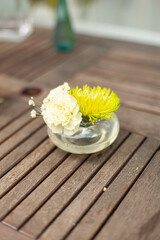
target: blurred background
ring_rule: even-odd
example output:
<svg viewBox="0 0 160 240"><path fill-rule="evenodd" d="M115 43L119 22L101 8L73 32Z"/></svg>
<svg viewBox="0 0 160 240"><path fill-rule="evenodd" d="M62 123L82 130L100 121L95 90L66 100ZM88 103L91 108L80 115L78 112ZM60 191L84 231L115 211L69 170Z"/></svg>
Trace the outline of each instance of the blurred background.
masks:
<svg viewBox="0 0 160 240"><path fill-rule="evenodd" d="M158 0L107 0L66 0L73 28L76 33L78 33L96 36L118 39L135 42L145 43L160 46L160 24L159 17L160 1ZM55 24L55 17L57 0L10 0L8 1L0 0L0 32L1 30L0 38L2 39L21 40L25 36L29 35L33 30L34 26L49 28L53 28ZM14 24L21 24L16 21L22 22L23 19L23 31L17 39L16 36L9 36L9 32L4 31L5 28L14 28ZM14 23L13 23L13 19L17 17L18 16Z"/></svg>

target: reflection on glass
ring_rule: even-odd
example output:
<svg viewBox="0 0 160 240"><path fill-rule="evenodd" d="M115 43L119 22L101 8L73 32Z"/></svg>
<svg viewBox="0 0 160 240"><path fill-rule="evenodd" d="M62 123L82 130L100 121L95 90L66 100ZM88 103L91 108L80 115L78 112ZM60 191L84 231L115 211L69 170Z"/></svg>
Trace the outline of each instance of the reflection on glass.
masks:
<svg viewBox="0 0 160 240"><path fill-rule="evenodd" d="M33 31L32 22L29 15L30 5L28 0L10 0L8 1L0 0L0 40L16 41L20 41L24 39Z"/></svg>

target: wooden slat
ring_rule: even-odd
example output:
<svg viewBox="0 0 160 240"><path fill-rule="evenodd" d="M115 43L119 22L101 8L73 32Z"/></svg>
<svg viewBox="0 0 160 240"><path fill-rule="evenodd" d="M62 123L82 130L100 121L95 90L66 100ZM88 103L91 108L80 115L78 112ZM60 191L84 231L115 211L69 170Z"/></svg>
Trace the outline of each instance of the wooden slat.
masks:
<svg viewBox="0 0 160 240"><path fill-rule="evenodd" d="M44 75L35 80L38 82L42 82L49 86L54 87L66 81L70 81L71 79L69 78L73 78L75 74L88 67L92 64L97 61L97 57L98 58L104 54L104 51L100 48L96 47L90 47L85 49L79 53L58 66L54 69L50 71Z"/></svg>
<svg viewBox="0 0 160 240"><path fill-rule="evenodd" d="M48 48L43 52L44 51L40 52L39 50L38 54L34 55L30 60L30 58L25 61L25 65L24 67L22 62L22 64L23 68L18 72L16 76L20 78L25 76L26 79L30 72L30 74L32 74L36 71L40 71L40 68L43 68L43 64L46 62L48 57L51 57L52 61L52 64L54 64L59 57L58 53L49 48Z"/></svg>
<svg viewBox="0 0 160 240"><path fill-rule="evenodd" d="M152 139L147 139L133 156L111 185L107 186L107 190L103 193L97 201L85 216L80 223L79 223L68 237L67 239L70 240L76 239L80 240L91 239L99 229L103 223L109 216L115 207L128 191L128 190L132 185L155 152L159 146L159 142ZM81 234L83 231L83 235Z"/></svg>
<svg viewBox="0 0 160 240"><path fill-rule="evenodd" d="M130 93L122 92L118 90L116 92L118 95L120 99L121 105L126 106L126 107L140 111L142 111L152 113L158 115L160 115L160 101L155 101L155 100L151 98L147 98L142 96L136 96L135 98L135 95Z"/></svg>
<svg viewBox="0 0 160 240"><path fill-rule="evenodd" d="M52 142L48 139L47 139L30 154L25 158L17 165L12 169L5 175L1 178L0 192L0 196L4 194L6 192L14 185L26 174L31 170L47 155L53 150L54 146Z"/></svg>
<svg viewBox="0 0 160 240"><path fill-rule="evenodd" d="M86 44L95 45L95 46L99 45L105 49L123 48L134 51L146 52L149 56L150 53L155 55L159 56L160 52L160 48L154 45L150 46L152 45L141 44L133 42L124 41L122 40L118 40L110 38L99 37L86 35L78 35L79 40Z"/></svg>
<svg viewBox="0 0 160 240"><path fill-rule="evenodd" d="M7 119L11 121L3 125L5 125L9 124L17 118L24 114L26 112L30 110L31 110L31 108L28 104L28 99L29 101L30 96L34 96L35 100L40 103L45 98L48 93L50 89L46 88L42 83L35 84L37 83L31 83L20 81L17 78L8 76L3 74L0 74L0 86L1 84L0 93L0 97L4 98L4 102L0 105L0 111L1 115L0 117L5 123ZM12 88L7 87L12 85ZM29 92L27 93L28 88Z"/></svg>
<svg viewBox="0 0 160 240"><path fill-rule="evenodd" d="M18 76L18 72L20 71L21 72L23 68L28 62L28 60L30 60L36 56L43 51L44 51L50 47L51 47L51 44L49 39L42 39L42 40L37 42L37 43L32 46L34 47L29 47L25 49L23 49L23 52L18 52L15 56L15 61L12 60L14 59L10 59L10 61L7 61L7 66L8 64L7 70L7 74L10 74L14 76ZM3 67L3 72L5 69L5 67Z"/></svg>
<svg viewBox="0 0 160 240"><path fill-rule="evenodd" d="M155 217L154 216L152 220L151 218L151 224L148 228L147 230L145 227L144 227L142 231L143 231L144 234L142 234L146 237L147 234L147 240L154 240L152 239L157 240L159 240L160 224L160 220L159 217L160 219L160 214L158 213ZM153 227L152 222L155 223L156 221L156 223Z"/></svg>
<svg viewBox="0 0 160 240"><path fill-rule="evenodd" d="M102 152L93 154L93 155L88 158L78 169L62 186L46 203L45 205L41 207L38 211L21 229L21 231L24 231L31 235L35 235L38 236L50 222L54 218L55 218L57 214L65 208L65 207L76 195L92 178L96 173L104 164L108 159L116 150L123 142L128 136L127 132L121 130L119 135L118 138L114 144L107 149L106 149Z"/></svg>
<svg viewBox="0 0 160 240"><path fill-rule="evenodd" d="M25 84L17 80L16 78L12 77L8 77L8 76L4 74L0 74L0 96L3 97L4 97L4 103L0 105L0 109L2 108L4 111L4 106L6 102L11 104L8 105L12 105L16 103L18 104L20 102L19 99L18 99L14 97L13 99L13 94L15 93L19 93L23 86L24 88L25 86ZM7 110L6 108L5 111ZM13 87L10 87L11 86ZM16 96L17 98L17 95ZM18 112L18 109L17 110Z"/></svg>
<svg viewBox="0 0 160 240"><path fill-rule="evenodd" d="M21 224L27 220L27 218L31 216L33 212L37 209L46 201L48 197L52 195L60 186L82 163L87 157L87 155L78 155L72 154L53 172L31 193L28 197L11 212L4 220L7 224L12 225L16 228L20 227ZM67 156L68 153L64 152L61 153L61 158ZM21 214L22 212L23 210L23 215Z"/></svg>
<svg viewBox="0 0 160 240"><path fill-rule="evenodd" d="M41 119L35 119L24 127L23 130L21 129L12 136L5 142L1 144L0 160L2 158L8 153L21 143L21 142L25 140L34 132L39 128L41 127L43 123Z"/></svg>
<svg viewBox="0 0 160 240"><path fill-rule="evenodd" d="M119 60L122 59L130 62L134 64L138 63L146 65L147 67L150 66L157 68L159 67L160 63L160 55L158 51L157 52L153 51L149 51L149 52L141 50L131 49L130 49L126 47L115 47L115 48L111 50L109 55L110 55L119 59Z"/></svg>
<svg viewBox="0 0 160 240"><path fill-rule="evenodd" d="M4 103L2 104L0 104L0 129L4 127L8 124L10 123L18 117L22 115L28 108L27 104L21 101L17 100L10 99L4 98Z"/></svg>
<svg viewBox="0 0 160 240"><path fill-rule="evenodd" d="M98 240L109 239L113 240L124 239L136 239L134 240L143 239L149 239L149 235L153 232L160 220L160 207L158 203L160 202L160 192L159 194L160 183L159 179L160 167L159 161L160 157L160 150L154 158L150 163L139 179L130 191L117 210L113 215L108 223L104 227L99 234L96 239ZM156 239L160 238L159 237L159 231L155 232ZM125 230L127 225L127 231Z"/></svg>
<svg viewBox="0 0 160 240"><path fill-rule="evenodd" d="M147 98L142 96L136 96L135 98L135 95L130 93L123 92L118 90L116 90L116 92L118 95L119 96L121 105L126 107L140 111L147 112L153 114L160 115L160 101L155 101L155 100L151 98Z"/></svg>
<svg viewBox="0 0 160 240"><path fill-rule="evenodd" d="M52 32L44 29L39 29L26 40L19 43L0 43L0 98L4 98L4 103L0 105L0 158L0 174L1 178L0 191L0 220L18 230L25 233L27 237L6 226L0 224L0 238L11 239L22 239L26 240L39 238L44 240L61 239L73 240L106 239L138 239L159 240L160 215L159 203L158 182L159 164L158 166L159 150L153 159L152 157L159 148L159 142L153 139L160 139L160 80L160 50L156 47L152 47L119 41L95 38L86 36L79 36L75 50L67 53L57 52L53 49L51 40ZM90 155L71 155L55 147L47 137L46 127L43 122L36 124L36 120L32 120L29 116L28 96L23 94L23 90L27 88L40 88L40 94L34 97L41 101L48 92L47 86L53 88L67 81L71 86L87 84L91 86L97 85L109 87L117 93L121 100L121 107L118 113L121 127L127 130L121 130L118 138L114 144L101 152ZM103 192L104 185L107 189Z"/></svg>
<svg viewBox="0 0 160 240"><path fill-rule="evenodd" d="M104 68L109 71L114 71L120 74L127 74L135 75L135 77L139 78L143 82L150 82L151 78L152 79L154 84L158 84L158 78L160 74L159 71L159 65L154 68L153 66L148 66L144 64L138 63L140 62L134 63L133 63L128 60L123 60L123 58L119 59L113 57L108 55L108 56L106 55L99 63L101 68Z"/></svg>
<svg viewBox="0 0 160 240"><path fill-rule="evenodd" d="M0 143L2 143L4 141L16 132L22 128L28 123L32 120L28 111L22 115L17 119L16 119L12 122L5 128L2 129L4 130L1 130L0 135Z"/></svg>
<svg viewBox="0 0 160 240"><path fill-rule="evenodd" d="M3 64L3 60L10 60L10 57L14 62L14 56L16 60L16 53L18 57L19 54L23 54L26 50L31 49L33 49L35 46L40 40L40 38L42 42L44 38L45 39L49 39L47 38L49 37L44 35L42 36L39 31L35 31L29 38L21 42L14 43L10 42L10 44L8 41L6 48L2 49L4 50L1 49L0 54L0 62L1 60Z"/></svg>
<svg viewBox="0 0 160 240"><path fill-rule="evenodd" d="M28 195L48 176L63 162L65 157L66 157L66 153L59 149L58 149L52 153L47 157L34 169L27 175L11 190L0 200L0 219L4 218L5 215L10 211Z"/></svg>
<svg viewBox="0 0 160 240"><path fill-rule="evenodd" d="M36 41L36 37L35 35L31 35L29 38L22 42L17 44L18 43L14 43L6 44L9 46L6 46L6 50L5 48L2 52L1 50L0 59L1 61L4 60L8 59L7 58L15 56L17 52L21 51L22 52L24 51L25 47L27 47L31 45L36 42L35 39Z"/></svg>
<svg viewBox="0 0 160 240"><path fill-rule="evenodd" d="M1 240L14 240L12 239L17 240L30 240L33 238L30 238L20 233L15 231L9 227L1 223L0 224L0 234Z"/></svg>
<svg viewBox="0 0 160 240"><path fill-rule="evenodd" d="M11 43L5 42L0 42L1 47L0 50L0 54L3 54L5 52L10 51L10 49L14 48L16 44L16 43L11 42L13 43L9 42Z"/></svg>
<svg viewBox="0 0 160 240"><path fill-rule="evenodd" d="M24 142L22 143L5 157L0 161L0 177L1 177L14 166L19 162L28 154L35 148L47 137L46 129L44 126L43 128L36 132L29 138Z"/></svg>
<svg viewBox="0 0 160 240"><path fill-rule="evenodd" d="M28 71L25 75L25 79L26 78L30 80L34 80L38 78L46 73L50 72L53 68L55 68L60 65L64 62L67 61L75 55L77 55L82 51L84 50L84 46L80 44L78 44L75 50L70 52L66 52L66 54L60 52L56 52L56 54L54 58L53 57L53 52L54 52L53 48L50 49L48 53L48 57L47 54L45 57L41 56L41 57L43 60L39 68L32 68L32 71ZM55 78L54 81L56 80ZM52 81L53 83L53 80Z"/></svg>
<svg viewBox="0 0 160 240"><path fill-rule="evenodd" d="M104 72L105 70L106 74L107 75L112 77L116 76L123 79L128 79L129 83L131 81L138 81L144 83L151 83L158 86L160 85L159 81L159 77L160 73L159 74L159 69L153 70L149 70L147 67L143 68L137 64L138 65L135 65L131 63L115 60L117 59L114 60L108 57L103 59L99 59L101 60L97 63L97 68L102 71Z"/></svg>
<svg viewBox="0 0 160 240"><path fill-rule="evenodd" d="M143 140L143 137L142 137L138 135L132 134L126 141L106 163L95 176L88 184L63 212L48 228L44 233L40 239L46 238L47 239L51 238L54 234L55 239L59 240L60 239L64 238L66 234L67 234L84 212L88 209L91 204L95 199L97 195L101 192L103 188L113 177L122 167L128 160ZM58 227L61 226L61 228Z"/></svg>
<svg viewBox="0 0 160 240"><path fill-rule="evenodd" d="M117 114L119 118L122 129L123 128L127 130L136 132L145 136L149 136L156 139L160 140L160 131L159 133L160 125L160 116L154 115L156 114L147 113L128 108L129 107L121 107L119 113Z"/></svg>

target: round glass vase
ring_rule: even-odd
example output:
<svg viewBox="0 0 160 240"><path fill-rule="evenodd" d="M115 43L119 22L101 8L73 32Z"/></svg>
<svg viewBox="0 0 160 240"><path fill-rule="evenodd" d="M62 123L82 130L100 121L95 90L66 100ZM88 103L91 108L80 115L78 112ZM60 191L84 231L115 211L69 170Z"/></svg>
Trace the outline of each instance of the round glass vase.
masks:
<svg viewBox="0 0 160 240"><path fill-rule="evenodd" d="M112 144L114 142L118 135L119 131L119 123L118 119L116 115L115 114L113 119L107 120L101 119L97 121L95 121L94 125L86 123L81 124L80 127L76 133L70 136L66 135L65 136L62 132L61 134L53 133L48 127L48 134L51 140L55 145L63 150L71 153L82 154L88 154L100 151L106 148Z"/></svg>

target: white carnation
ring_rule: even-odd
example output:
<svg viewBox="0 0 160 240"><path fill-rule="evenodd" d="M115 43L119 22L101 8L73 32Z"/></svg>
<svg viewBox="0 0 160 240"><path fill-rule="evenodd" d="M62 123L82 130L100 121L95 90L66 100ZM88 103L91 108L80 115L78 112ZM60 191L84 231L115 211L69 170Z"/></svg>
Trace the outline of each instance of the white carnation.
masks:
<svg viewBox="0 0 160 240"><path fill-rule="evenodd" d="M55 133L60 133L65 132L63 133L67 135L71 135L73 134L78 130L79 126L80 123L82 119L82 115L79 111L79 107L76 98L70 95L69 92L70 87L69 87L68 83L64 83L64 84L50 91L49 95L43 100L43 103L41 107L41 113L47 126Z"/></svg>

